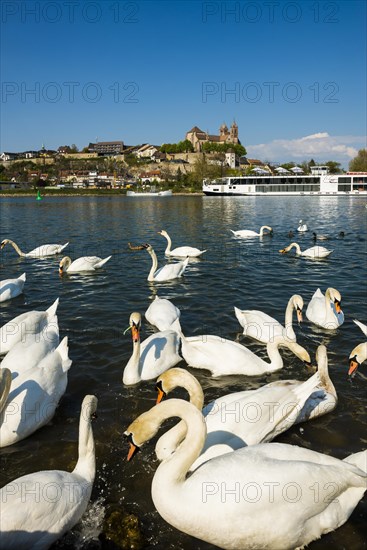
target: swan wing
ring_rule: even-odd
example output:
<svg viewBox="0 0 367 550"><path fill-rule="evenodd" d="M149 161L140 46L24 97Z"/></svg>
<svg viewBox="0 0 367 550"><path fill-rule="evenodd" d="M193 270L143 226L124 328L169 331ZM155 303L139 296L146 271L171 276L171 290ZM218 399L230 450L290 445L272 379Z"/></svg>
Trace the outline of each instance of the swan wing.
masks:
<svg viewBox="0 0 367 550"><path fill-rule="evenodd" d="M141 372L141 380L150 380L157 377L161 374L181 361L182 359L179 353L180 336L175 331L171 330L166 330L153 334L141 343L139 368Z"/></svg>
<svg viewBox="0 0 367 550"><path fill-rule="evenodd" d="M26 275L24 272L20 277L11 279L7 279L0 281L0 302L2 302L13 298L19 295L23 292L24 285L26 280Z"/></svg>
<svg viewBox="0 0 367 550"><path fill-rule="evenodd" d="M195 247L185 246L181 246L183 247L178 247L173 250L168 254L169 256L182 257L186 258L187 256L192 257L197 257L207 251L205 250L201 250Z"/></svg>
<svg viewBox="0 0 367 550"><path fill-rule="evenodd" d="M149 306L145 313L145 316L149 323L157 327L161 331L168 329L176 319L179 319L181 312L173 303L166 299L162 299L157 296L155 300Z"/></svg>
<svg viewBox="0 0 367 550"><path fill-rule="evenodd" d="M273 340L275 336L282 336L285 328L275 319L263 312L258 310L241 310L235 307L235 314L240 324L244 329L243 333L247 336L249 336L263 343L267 343Z"/></svg>

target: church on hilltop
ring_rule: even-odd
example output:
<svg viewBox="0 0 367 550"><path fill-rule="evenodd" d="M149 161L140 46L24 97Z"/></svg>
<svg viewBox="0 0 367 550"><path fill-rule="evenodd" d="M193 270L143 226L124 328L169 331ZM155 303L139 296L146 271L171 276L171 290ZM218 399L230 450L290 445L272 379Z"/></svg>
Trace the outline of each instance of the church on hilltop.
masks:
<svg viewBox="0 0 367 550"><path fill-rule="evenodd" d="M191 142L196 152L201 152L203 143L234 144L241 144L238 137L238 126L234 120L229 130L225 123L222 124L219 129L219 135L212 135L205 132L196 126L186 133L186 139Z"/></svg>

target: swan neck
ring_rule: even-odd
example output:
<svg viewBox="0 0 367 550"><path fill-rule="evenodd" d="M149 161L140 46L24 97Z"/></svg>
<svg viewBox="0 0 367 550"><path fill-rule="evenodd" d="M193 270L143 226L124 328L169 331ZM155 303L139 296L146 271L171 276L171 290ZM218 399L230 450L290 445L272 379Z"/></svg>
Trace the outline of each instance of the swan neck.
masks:
<svg viewBox="0 0 367 550"><path fill-rule="evenodd" d="M148 250L149 253L152 259L152 264L151 269L148 276L148 281L153 281L154 279L154 274L156 271L158 266L158 262L157 257L154 250Z"/></svg>
<svg viewBox="0 0 367 550"><path fill-rule="evenodd" d="M140 335L138 340L133 342L133 351L129 361L125 367L123 375L123 384L133 384L138 383L141 379L141 374L139 369L140 363Z"/></svg>
<svg viewBox="0 0 367 550"><path fill-rule="evenodd" d="M155 417L157 431L163 421L170 417L178 417L182 419L186 425L186 436L182 443L172 455L160 464L154 477L154 483L160 486L162 482L166 485L168 479L172 482L179 483L184 481L187 473L194 462L200 454L206 438L206 425L201 412L188 402L178 399L170 399L167 401L163 402L151 409Z"/></svg>
<svg viewBox="0 0 367 550"><path fill-rule="evenodd" d="M26 255L19 247L14 241L10 240L8 240L8 242L16 251L19 255L20 256L25 257Z"/></svg>
<svg viewBox="0 0 367 550"><path fill-rule="evenodd" d="M293 322L293 311L295 307L293 301L293 297L291 297L288 302L285 313L285 324L286 334L288 338L292 338L296 336L295 335L292 324Z"/></svg>
<svg viewBox="0 0 367 550"><path fill-rule="evenodd" d="M301 249L299 244L297 243L292 243L288 246L288 250L292 250L290 249L295 248L298 254L301 254Z"/></svg>
<svg viewBox="0 0 367 550"><path fill-rule="evenodd" d="M166 238L167 242L167 246L165 252L165 254L169 254L171 251L172 242L170 236L168 234L163 236Z"/></svg>
<svg viewBox="0 0 367 550"><path fill-rule="evenodd" d="M95 475L96 468L94 439L92 430L90 414L90 403L88 406L84 405L81 411L79 427L78 461L72 473L74 473L83 477L89 482L93 482Z"/></svg>
<svg viewBox="0 0 367 550"><path fill-rule="evenodd" d="M270 360L270 363L264 362L267 367L267 372L271 372L276 371L282 368L283 364L283 361L279 351L279 341L275 342L269 342L267 345L267 353Z"/></svg>

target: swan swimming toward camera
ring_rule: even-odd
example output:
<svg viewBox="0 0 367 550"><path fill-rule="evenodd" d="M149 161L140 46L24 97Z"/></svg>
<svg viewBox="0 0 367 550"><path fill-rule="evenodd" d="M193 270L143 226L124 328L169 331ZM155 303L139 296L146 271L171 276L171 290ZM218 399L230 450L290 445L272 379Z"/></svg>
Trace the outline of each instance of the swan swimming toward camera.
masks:
<svg viewBox="0 0 367 550"><path fill-rule="evenodd" d="M161 373L175 365L182 360L178 352L180 339L175 330L167 330L155 333L150 336L140 344L141 315L137 312L133 312L130 316L129 327L127 330L131 330L133 346L133 352L129 360L124 369L123 376L123 383L126 385L132 385L144 380L156 379Z"/></svg>
<svg viewBox="0 0 367 550"><path fill-rule="evenodd" d="M68 245L68 241L65 245L55 244L48 244L42 245L34 249L27 253L24 253L15 242L9 239L4 239L1 243L0 248L3 249L6 244L10 244L16 251L21 257L26 257L37 258L44 257L61 253Z"/></svg>
<svg viewBox="0 0 367 550"><path fill-rule="evenodd" d="M317 288L308 305L306 312L306 317L312 322L320 327L332 330L337 328L344 323L344 314L341 308L341 296L338 290L331 288L327 288L324 296L319 288Z"/></svg>
<svg viewBox="0 0 367 550"><path fill-rule="evenodd" d="M251 230L240 230L236 231L230 230L233 234L234 236L242 238L252 237L256 237L258 236L262 237L264 235L271 235L273 231L271 227L266 225L265 225L260 228L259 234L255 231ZM264 230L268 230L267 234Z"/></svg>
<svg viewBox="0 0 367 550"><path fill-rule="evenodd" d="M195 247L187 246L182 246L171 250L172 243L171 239L169 235L166 230L162 230L158 232L161 236L165 237L167 241L167 246L165 252L165 256L180 257L198 257L202 255L207 250L201 250Z"/></svg>
<svg viewBox="0 0 367 550"><path fill-rule="evenodd" d="M302 322L303 298L298 295L294 295L289 299L285 313L285 325L284 327L275 319L261 311L255 310L241 310L236 307L234 308L237 319L240 324L244 329L243 334L264 343L267 343L274 340L275 337L282 336L291 341L296 341L296 336L292 324L292 315L294 310L296 311L298 323Z"/></svg>
<svg viewBox="0 0 367 550"><path fill-rule="evenodd" d="M198 457L206 440L206 426L201 412L193 405L181 399L170 399L157 405L134 420L124 432L130 444L128 460L132 459L138 449L153 437L166 419L177 416L186 423L186 436L179 448L168 458L160 463L152 480L151 493L154 504L161 517L171 525L181 531L220 548L238 550L253 548L292 550L306 546L312 541L344 524L360 501L366 489L366 469L367 451L356 453L342 460L306 448L278 443L264 443L240 449L209 460L187 476L191 466ZM285 498L285 488L293 487L292 497ZM314 491L310 489L310 479L317 487L317 500ZM238 499L234 492L238 487ZM330 487L334 489L330 499ZM294 499L294 487L298 491Z"/></svg>
<svg viewBox="0 0 367 550"><path fill-rule="evenodd" d="M77 260L72 261L70 257L66 256L59 262L59 273L62 274L66 272L69 273L77 273L87 271L94 271L99 269L109 261L112 256L103 259L99 257L95 256L86 256L75 259Z"/></svg>
<svg viewBox="0 0 367 550"><path fill-rule="evenodd" d="M306 232L308 231L308 227L306 223L303 223L303 220L299 220L299 225L297 229L298 232Z"/></svg>
<svg viewBox="0 0 367 550"><path fill-rule="evenodd" d="M302 252L299 244L294 242L282 249L278 251L283 254L289 252L292 248L296 248L296 255L304 257L313 259L317 259L324 258L330 255L334 250L329 250L325 247L316 245L307 249Z"/></svg>
<svg viewBox="0 0 367 550"><path fill-rule="evenodd" d="M24 285L26 281L26 273L24 273L17 278L13 278L7 279L0 281L0 302L6 301L16 297L23 293Z"/></svg>
<svg viewBox="0 0 367 550"><path fill-rule="evenodd" d="M87 507L90 499L96 471L94 442L91 424L91 420L95 415L97 407L97 398L92 395L86 395L83 400L81 409L79 427L78 460L76 465L72 472L60 470L45 470L25 475L10 482L0 490L1 506L1 526L0 547L9 550L27 550L31 548L45 550L79 522Z"/></svg>

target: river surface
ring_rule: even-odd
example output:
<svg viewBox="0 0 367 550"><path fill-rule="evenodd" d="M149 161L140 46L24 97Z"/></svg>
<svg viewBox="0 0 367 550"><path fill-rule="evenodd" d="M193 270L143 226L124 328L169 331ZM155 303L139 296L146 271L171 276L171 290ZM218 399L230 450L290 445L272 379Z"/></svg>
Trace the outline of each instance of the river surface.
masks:
<svg viewBox="0 0 367 550"><path fill-rule="evenodd" d="M366 199L342 197L224 197L176 196L161 198L93 197L13 198L1 198L0 239L11 238L26 252L43 243L71 243L65 252L73 259L84 255L113 256L103 269L93 274L58 275L59 256L40 259L21 259L9 245L0 252L0 280L27 274L24 294L0 305L0 325L26 311L47 309L59 296L58 318L61 338L69 336L69 356L74 361L69 372L67 389L51 422L25 440L1 450L1 486L22 475L43 469L72 469L76 462L80 404L87 393L98 396L98 418L93 424L96 447L97 472L89 508L83 520L54 548L118 548L98 541L104 515L117 508L138 517L146 549L211 550L213 546L184 534L167 524L156 511L150 495L151 481L157 466L154 449L157 436L130 463L126 462L128 446L122 435L132 420L155 404L154 380L125 388L122 383L122 372L132 352L130 332L124 334L132 311L144 313L156 295L170 299L181 311L181 325L185 335L217 334L229 339L238 340L265 359L266 347L244 337L233 308L262 310L284 323L284 312L291 294L301 294L305 302L304 322L295 328L298 342L308 350L314 363L316 348L321 342L327 346L330 373L339 397L337 409L321 418L294 427L278 437L278 441L309 448L340 458L367 447L366 415L367 364L363 364L352 381L347 378L349 352L366 339L352 319L367 323L367 280ZM146 281L152 261L146 251L130 251L127 243L139 244L149 242L157 252L159 265L164 264L165 239L156 233L162 228L170 234L174 247L188 245L207 250L202 259L191 261L183 278L171 282L155 284ZM202 383L206 402L228 392L255 388L275 380L294 378L305 380L310 374L294 354L284 351L284 369L275 373L258 377L230 376L213 379L208 371L189 369ZM331 549L361 550L367 547L367 497L359 503L346 525L309 545L310 550ZM336 331L326 331L311 324L305 316L307 304L318 287L324 292L330 286L341 292L345 323ZM312 231L330 236L330 240L321 243L334 251L328 259L315 261L279 254L279 249L296 240L304 249L313 246ZM232 236L230 229L258 229L265 224L273 228L274 236L240 241ZM296 231L300 219L307 223L310 231L299 236ZM143 320L142 340L156 330ZM176 389L172 396L185 398L185 392ZM291 229L297 235L291 239L287 236Z"/></svg>

